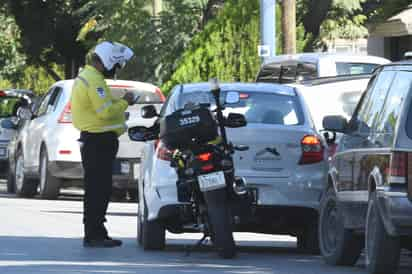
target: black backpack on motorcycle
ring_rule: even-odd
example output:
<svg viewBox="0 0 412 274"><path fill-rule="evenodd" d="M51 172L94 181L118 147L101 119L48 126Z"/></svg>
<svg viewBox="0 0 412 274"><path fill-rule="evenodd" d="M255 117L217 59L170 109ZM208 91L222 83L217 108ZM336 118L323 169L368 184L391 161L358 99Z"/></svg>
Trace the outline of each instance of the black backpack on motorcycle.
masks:
<svg viewBox="0 0 412 274"><path fill-rule="evenodd" d="M174 150L175 149L183 150L201 144L205 144L217 138L218 136L217 123L209 109L206 107L198 106L191 109L181 109L176 111L160 120L160 138L167 148Z"/></svg>

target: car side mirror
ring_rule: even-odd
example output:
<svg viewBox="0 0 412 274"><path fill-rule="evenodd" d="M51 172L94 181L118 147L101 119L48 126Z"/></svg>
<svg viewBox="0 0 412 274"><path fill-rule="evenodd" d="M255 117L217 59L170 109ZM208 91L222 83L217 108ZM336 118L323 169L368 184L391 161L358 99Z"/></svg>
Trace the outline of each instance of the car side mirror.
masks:
<svg viewBox="0 0 412 274"><path fill-rule="evenodd" d="M146 119L155 118L153 117L158 117L159 115L156 110L155 106L151 105L147 105L147 106L142 107L141 112L141 116Z"/></svg>
<svg viewBox="0 0 412 274"><path fill-rule="evenodd" d="M348 121L342 116L327 116L323 118L323 126L324 130L335 132L339 132L344 133L347 131L348 127Z"/></svg>
<svg viewBox="0 0 412 274"><path fill-rule="evenodd" d="M3 119L1 122L1 127L5 129L7 129L16 130L17 128L17 124L15 123L10 119Z"/></svg>
<svg viewBox="0 0 412 274"><path fill-rule="evenodd" d="M149 128L142 126L137 126L135 127L129 128L128 133L129 137L132 141L143 142L158 139L159 137L157 133L151 130L151 128Z"/></svg>
<svg viewBox="0 0 412 274"><path fill-rule="evenodd" d="M243 127L247 125L247 122L245 117L243 114L235 113L229 113L228 117L225 119L224 126L231 128L236 128Z"/></svg>

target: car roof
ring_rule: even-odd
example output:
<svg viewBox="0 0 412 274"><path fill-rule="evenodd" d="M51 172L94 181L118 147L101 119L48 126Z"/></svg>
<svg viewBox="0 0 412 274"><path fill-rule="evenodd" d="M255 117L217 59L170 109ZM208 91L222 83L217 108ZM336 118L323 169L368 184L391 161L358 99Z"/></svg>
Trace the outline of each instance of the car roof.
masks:
<svg viewBox="0 0 412 274"><path fill-rule="evenodd" d="M263 66L273 63L289 61L294 61L292 60L301 61L315 63L319 62L321 60L330 60L344 62L366 63L383 64L390 62L390 61L384 58L370 55L358 55L354 54L334 53L321 52L317 53L302 53L296 54L280 55L272 57L266 62Z"/></svg>
<svg viewBox="0 0 412 274"><path fill-rule="evenodd" d="M235 82L233 83L223 83L219 84L222 91L228 91L251 92L261 92L278 94L280 95L297 96L296 90L292 87L278 84L266 83L247 83ZM210 91L210 83L204 82L200 83L196 83L180 84L180 92L186 93L204 91Z"/></svg>
<svg viewBox="0 0 412 274"><path fill-rule="evenodd" d="M412 70L412 60L408 59L410 60L404 60L396 62L388 63L390 64L385 64L384 67L402 67L402 69Z"/></svg>
<svg viewBox="0 0 412 274"><path fill-rule="evenodd" d="M155 92L158 87L150 83L141 82L137 81L122 80L118 80L106 79L106 81L107 85L111 87L126 88L130 88L130 87L138 89L145 91ZM69 79L67 80L62 80L55 83L54 86L58 85L63 86L67 89L71 89L72 86L74 82L74 79Z"/></svg>

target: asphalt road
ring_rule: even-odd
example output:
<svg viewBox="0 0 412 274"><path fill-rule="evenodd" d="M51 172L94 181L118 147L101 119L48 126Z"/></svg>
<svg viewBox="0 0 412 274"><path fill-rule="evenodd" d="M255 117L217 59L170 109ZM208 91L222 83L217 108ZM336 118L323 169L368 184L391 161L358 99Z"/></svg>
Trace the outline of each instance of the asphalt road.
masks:
<svg viewBox="0 0 412 274"><path fill-rule="evenodd" d="M4 185L0 185L0 256L0 274L37 274L54 273L58 274L91 273L195 273L264 274L269 273L280 274L326 273L331 274L366 273L362 258L356 267L333 267L325 265L320 257L300 253L295 247L296 243L293 237L273 236L245 233L236 233L235 238L240 251L236 259L228 260L219 259L209 246L204 246L187 254L187 246L193 246L200 234L167 235L167 250L156 252L146 252L136 245L136 214L137 205L133 203L111 203L108 215L108 227L112 237L122 238L123 247L111 249L86 249L82 247L82 205L80 192L69 192L57 201L49 201L34 199L19 199L4 193ZM408 254L404 254L400 274L412 273L412 257Z"/></svg>

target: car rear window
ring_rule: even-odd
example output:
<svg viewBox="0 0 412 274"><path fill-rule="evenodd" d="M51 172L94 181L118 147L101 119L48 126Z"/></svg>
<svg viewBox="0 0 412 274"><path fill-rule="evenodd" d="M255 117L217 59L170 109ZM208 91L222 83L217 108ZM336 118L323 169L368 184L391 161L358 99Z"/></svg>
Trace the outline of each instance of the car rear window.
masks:
<svg viewBox="0 0 412 274"><path fill-rule="evenodd" d="M375 68L379 66L379 64L365 63L358 63L340 62L336 62L336 69L337 75L351 75L364 74L368 74L373 72Z"/></svg>
<svg viewBox="0 0 412 274"><path fill-rule="evenodd" d="M303 112L297 96L282 95L264 92L242 92L239 93L241 98L238 103L225 105L224 114L233 113L239 113L244 114L248 123L256 123L278 125L302 125L304 122ZM211 92L192 92L181 95L179 104L180 108L184 107L187 104L209 104L213 106L213 98ZM226 91L221 94L222 103L227 91Z"/></svg>
<svg viewBox="0 0 412 274"><path fill-rule="evenodd" d="M21 98L11 97L0 97L0 118L4 118L11 117L16 115L17 109L19 107L21 100Z"/></svg>
<svg viewBox="0 0 412 274"><path fill-rule="evenodd" d="M110 87L112 93L114 97L120 98L127 92L132 92L135 94L139 95L139 100L138 98L137 104L158 104L163 103L163 102L160 91L156 92L141 90L135 88L121 87Z"/></svg>

